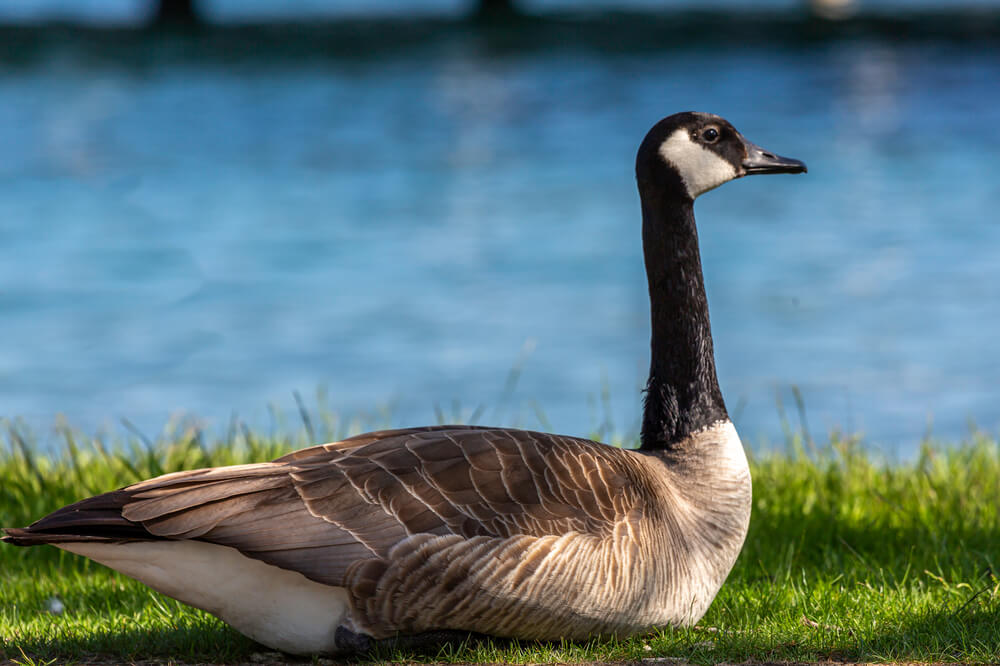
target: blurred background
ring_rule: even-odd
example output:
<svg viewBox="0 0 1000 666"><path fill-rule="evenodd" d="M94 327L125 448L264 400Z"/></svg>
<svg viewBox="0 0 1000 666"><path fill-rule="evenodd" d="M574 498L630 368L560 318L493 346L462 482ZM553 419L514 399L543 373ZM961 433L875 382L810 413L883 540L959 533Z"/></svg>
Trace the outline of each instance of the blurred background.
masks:
<svg viewBox="0 0 1000 666"><path fill-rule="evenodd" d="M208 428L224 429L234 413L252 426L271 423L270 406L295 411L294 393L377 426L464 420L588 434L635 436L648 360L648 311L633 171L634 152L647 129L662 116L688 108L722 114L756 144L808 162L808 176L745 179L702 197L696 205L721 385L737 427L752 447L783 441L783 414L798 428L801 412L817 440L833 429L863 433L871 448L906 458L926 435L957 440L974 427L1000 429L1000 2L729 0L706 2L559 0L362 0L151 2L147 0L24 0L0 4L0 416L46 433L60 415L86 431L128 420L152 434L177 414L196 414Z"/></svg>

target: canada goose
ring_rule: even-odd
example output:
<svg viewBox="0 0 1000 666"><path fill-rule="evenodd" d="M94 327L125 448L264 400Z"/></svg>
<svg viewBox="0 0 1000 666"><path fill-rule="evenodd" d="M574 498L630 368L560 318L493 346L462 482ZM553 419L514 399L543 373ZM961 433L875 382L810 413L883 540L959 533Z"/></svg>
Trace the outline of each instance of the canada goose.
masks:
<svg viewBox="0 0 1000 666"><path fill-rule="evenodd" d="M594 636L624 636L666 625L689 625L701 618L733 566L748 529L752 485L744 451L726 410L717 379L693 210L694 198L728 181L748 174L805 172L803 162L776 156L745 140L724 118L689 111L664 118L650 130L638 150L636 170L643 222L642 233L651 304L651 360L639 450L624 450L573 437L510 429L456 425L379 431L298 451L269 462L168 474L67 506L23 529L6 529L3 541L22 546L48 544L92 558L178 600L211 612L259 643L291 653L335 653L370 647L383 638L468 632L528 639L583 639Z"/></svg>

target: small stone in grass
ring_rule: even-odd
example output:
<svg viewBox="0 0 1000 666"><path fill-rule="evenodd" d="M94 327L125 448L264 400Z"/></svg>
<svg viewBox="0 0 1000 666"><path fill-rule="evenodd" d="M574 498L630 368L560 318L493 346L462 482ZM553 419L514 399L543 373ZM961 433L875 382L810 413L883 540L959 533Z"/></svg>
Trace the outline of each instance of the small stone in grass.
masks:
<svg viewBox="0 0 1000 666"><path fill-rule="evenodd" d="M46 600L45 603L46 610L53 615L61 615L65 610L65 605L58 597L54 596Z"/></svg>

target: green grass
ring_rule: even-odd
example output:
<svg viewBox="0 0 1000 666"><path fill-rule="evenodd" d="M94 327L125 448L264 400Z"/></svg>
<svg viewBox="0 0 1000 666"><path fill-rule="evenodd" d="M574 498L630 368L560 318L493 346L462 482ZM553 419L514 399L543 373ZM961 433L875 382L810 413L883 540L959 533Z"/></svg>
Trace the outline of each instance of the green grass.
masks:
<svg viewBox="0 0 1000 666"><path fill-rule="evenodd" d="M753 455L754 505L749 537L734 570L699 628L661 631L630 640L558 645L539 644L447 646L438 652L377 654L375 660L529 663L679 657L699 663L794 660L997 662L1000 658L1000 450L997 440L976 433L954 446L925 443L914 461L890 465L866 454L857 440L834 435L824 447L803 446L793 434L784 452ZM243 662L264 649L207 615L191 609L86 560L47 547L26 549L0 546L0 659L26 663L62 663L76 659ZM178 428L151 442L131 433L115 444L62 429L63 443L57 453L41 454L16 425L8 424L0 450L0 525L21 526L71 501L168 471L268 459L317 439L332 438L359 428L318 417L294 436L256 435L236 427L220 442L206 442L196 429ZM65 604L59 616L47 610L53 597Z"/></svg>

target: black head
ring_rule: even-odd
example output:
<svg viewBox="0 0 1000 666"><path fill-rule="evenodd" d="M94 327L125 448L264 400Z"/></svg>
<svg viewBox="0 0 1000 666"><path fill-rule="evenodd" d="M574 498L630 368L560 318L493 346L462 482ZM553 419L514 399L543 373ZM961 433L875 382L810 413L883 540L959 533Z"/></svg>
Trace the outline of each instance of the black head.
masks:
<svg viewBox="0 0 1000 666"><path fill-rule="evenodd" d="M701 194L733 179L755 174L782 173L803 173L807 168L803 162L773 154L748 141L726 120L716 115L696 112L684 112L669 116L658 122L647 134L638 151L636 166L636 173L640 186L659 186L675 189L692 200Z"/></svg>

